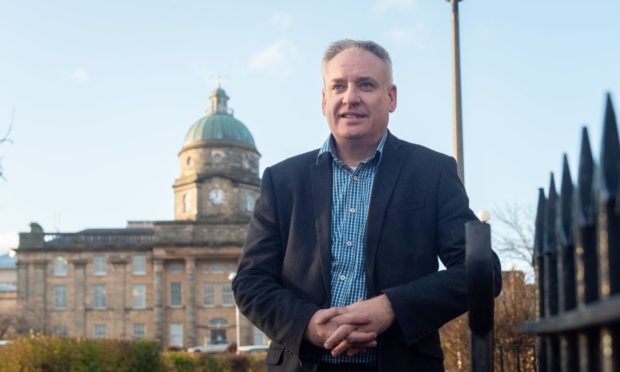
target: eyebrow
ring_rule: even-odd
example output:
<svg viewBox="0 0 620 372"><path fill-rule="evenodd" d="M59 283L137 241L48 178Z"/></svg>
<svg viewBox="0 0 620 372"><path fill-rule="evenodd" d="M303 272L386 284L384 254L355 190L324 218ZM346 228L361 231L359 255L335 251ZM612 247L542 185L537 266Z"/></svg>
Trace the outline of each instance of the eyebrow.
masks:
<svg viewBox="0 0 620 372"><path fill-rule="evenodd" d="M358 78L354 81L357 83L368 82L376 83L376 80L374 78L365 76L363 76Z"/></svg>
<svg viewBox="0 0 620 372"><path fill-rule="evenodd" d="M355 79L354 82L357 84L364 82L369 82L376 83L376 80L373 78L369 76L363 76ZM329 83L340 83L345 82L348 80L344 78L335 78L331 80L330 79Z"/></svg>

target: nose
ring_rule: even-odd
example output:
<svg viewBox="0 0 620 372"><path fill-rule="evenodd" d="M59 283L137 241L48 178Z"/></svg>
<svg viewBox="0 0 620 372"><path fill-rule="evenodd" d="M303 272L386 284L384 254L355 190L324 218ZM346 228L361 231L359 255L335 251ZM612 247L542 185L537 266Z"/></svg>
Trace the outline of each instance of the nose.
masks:
<svg viewBox="0 0 620 372"><path fill-rule="evenodd" d="M343 103L347 104L348 105L355 105L360 103L360 96L358 91L354 85L349 85L346 91L343 96Z"/></svg>

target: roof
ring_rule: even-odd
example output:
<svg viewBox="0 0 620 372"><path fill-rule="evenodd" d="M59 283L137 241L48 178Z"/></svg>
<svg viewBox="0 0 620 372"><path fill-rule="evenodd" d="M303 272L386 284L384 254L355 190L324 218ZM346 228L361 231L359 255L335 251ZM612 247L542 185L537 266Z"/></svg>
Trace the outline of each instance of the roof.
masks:
<svg viewBox="0 0 620 372"><path fill-rule="evenodd" d="M5 284L0 284L0 292L12 292L16 291L16 286Z"/></svg>
<svg viewBox="0 0 620 372"><path fill-rule="evenodd" d="M0 269L16 269L17 265L17 258L15 257L11 257L9 253L2 255L0 255Z"/></svg>
<svg viewBox="0 0 620 372"><path fill-rule="evenodd" d="M224 113L214 113L203 117L194 123L188 131L185 138L184 145L201 141L210 142L214 141L239 143L256 150L256 148L252 134L243 123L232 116L232 114Z"/></svg>
<svg viewBox="0 0 620 372"><path fill-rule="evenodd" d="M252 134L243 123L234 117L232 111L228 109L227 102L229 98L220 86L212 93L211 100L211 111L205 116L196 121L190 128L185 137L184 145L200 142L216 142L232 144L240 144L244 147L248 147L254 151L256 148Z"/></svg>

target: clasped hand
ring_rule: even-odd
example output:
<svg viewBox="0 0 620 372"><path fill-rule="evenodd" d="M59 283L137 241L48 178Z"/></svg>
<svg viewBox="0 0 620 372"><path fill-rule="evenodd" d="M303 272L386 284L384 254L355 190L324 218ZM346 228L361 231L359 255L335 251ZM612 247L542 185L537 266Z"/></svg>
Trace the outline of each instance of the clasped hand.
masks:
<svg viewBox="0 0 620 372"><path fill-rule="evenodd" d="M394 321L394 314L391 308L389 301L385 295L380 296L367 300L361 300L346 307L335 307L317 311L310 320L304 336L314 345L331 351L332 356L337 356L345 352L350 356L363 352L368 348L377 347L377 336L386 330Z"/></svg>

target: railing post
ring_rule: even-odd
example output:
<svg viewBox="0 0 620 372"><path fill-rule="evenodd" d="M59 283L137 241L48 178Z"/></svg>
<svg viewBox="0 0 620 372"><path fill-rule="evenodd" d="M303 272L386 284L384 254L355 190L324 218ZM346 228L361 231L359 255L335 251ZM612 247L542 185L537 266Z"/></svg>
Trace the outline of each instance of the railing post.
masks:
<svg viewBox="0 0 620 372"><path fill-rule="evenodd" d="M558 288L557 265L556 236L556 218L557 198L554 177L551 173L549 189L549 196L546 204L545 213L545 232L543 249L544 283L544 302L545 306L544 310L545 318L558 314ZM557 335L548 335L545 340L547 371L552 372L559 370L559 341Z"/></svg>
<svg viewBox="0 0 620 372"><path fill-rule="evenodd" d="M533 260L535 271L537 286L538 301L537 308L537 315L540 320L545 317L545 281L544 258L543 251L545 234L544 227L546 204L547 200L545 196L544 189L539 188L539 192L535 227L534 254ZM537 372L546 372L546 342L544 338L538 338L536 343L537 363Z"/></svg>
<svg viewBox="0 0 620 372"><path fill-rule="evenodd" d="M577 306L582 309L588 304L598 300L598 261L596 243L595 205L593 198L594 163L587 129L583 127L577 185L578 193L576 191L574 212L575 218L575 234L576 292ZM600 337L597 328L578 333L580 372L600 371L600 351L599 344Z"/></svg>
<svg viewBox="0 0 620 372"><path fill-rule="evenodd" d="M558 258L557 262L559 294L559 313L562 314L575 308L576 304L575 275L575 251L573 235L573 215L572 211L573 199L573 185L566 154L563 158L563 167L560 198L558 205L559 208L556 220L557 246ZM570 372L577 371L579 365L577 347L577 334L573 332L567 332L560 335L560 360L561 370L565 372Z"/></svg>
<svg viewBox="0 0 620 372"><path fill-rule="evenodd" d="M601 300L607 300L612 295L620 292L620 278L618 274L620 262L620 217L617 209L616 200L619 189L620 166L620 145L615 116L609 94L607 98L603 132L603 139L601 149L599 180L597 234L598 238L599 266L599 292ZM603 372L616 371L620 368L618 344L620 337L617 326L606 326L601 328L601 350L602 354L601 365Z"/></svg>
<svg viewBox="0 0 620 372"><path fill-rule="evenodd" d="M469 315L471 359L471 370L478 372L494 372L493 354L494 284L493 275L493 254L491 248L491 239L490 228L488 224L475 221L471 221L465 224L466 235L466 263Z"/></svg>

